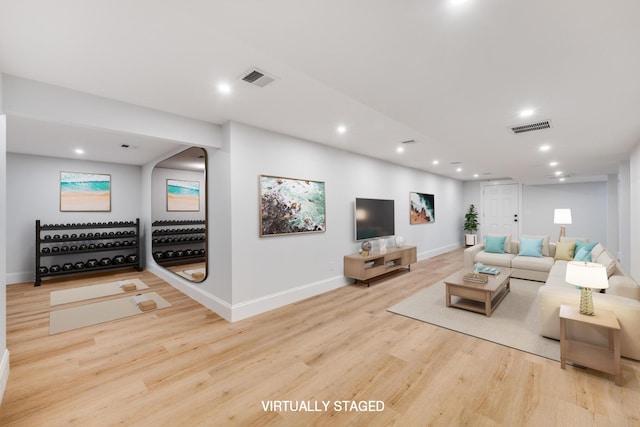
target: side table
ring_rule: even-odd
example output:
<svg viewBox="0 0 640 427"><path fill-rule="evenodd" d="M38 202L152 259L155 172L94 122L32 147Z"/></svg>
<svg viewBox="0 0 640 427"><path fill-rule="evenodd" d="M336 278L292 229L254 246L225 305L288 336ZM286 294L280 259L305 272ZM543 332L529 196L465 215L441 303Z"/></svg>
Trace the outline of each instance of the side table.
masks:
<svg viewBox="0 0 640 427"><path fill-rule="evenodd" d="M620 354L619 332L621 328L617 318L613 312L606 310L597 310L594 316L580 314L578 307L560 305L560 312L561 369L565 369L566 361L614 375L616 385L621 385L622 380ZM609 335L609 342L607 347L591 344L568 338L566 331L568 322L578 322L608 329Z"/></svg>

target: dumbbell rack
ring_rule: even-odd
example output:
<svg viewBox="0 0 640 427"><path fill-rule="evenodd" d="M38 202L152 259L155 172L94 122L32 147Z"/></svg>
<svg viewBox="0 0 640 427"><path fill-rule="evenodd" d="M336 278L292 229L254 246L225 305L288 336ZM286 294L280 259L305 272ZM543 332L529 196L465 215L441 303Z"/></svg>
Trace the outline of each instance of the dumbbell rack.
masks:
<svg viewBox="0 0 640 427"><path fill-rule="evenodd" d="M152 253L155 261L160 265L165 267L183 264L191 262L202 262L206 261L205 247L206 237L206 231L205 227L200 227L206 224L204 220L157 220L152 223L152 227L156 228L152 232ZM185 249L193 251L193 255L180 255ZM173 255L167 256L168 253Z"/></svg>
<svg viewBox="0 0 640 427"><path fill-rule="evenodd" d="M138 271L142 271L141 265L139 233L140 229L140 219L133 221L120 221L100 223L58 224L41 224L41 220L36 220L35 227L36 242L35 249L35 281L34 286L40 286L43 278L63 275L82 274L94 271L117 269L127 267L133 267ZM42 263L43 259L63 259L67 269L63 269L58 262L59 271L51 271L51 266L47 267ZM97 261L97 265L89 267L89 261ZM108 264L101 264L101 260L110 259ZM119 255L108 257L115 251L119 251ZM94 259L87 260L87 254L92 254ZM67 268L70 263L74 268ZM121 262L120 257L125 257Z"/></svg>

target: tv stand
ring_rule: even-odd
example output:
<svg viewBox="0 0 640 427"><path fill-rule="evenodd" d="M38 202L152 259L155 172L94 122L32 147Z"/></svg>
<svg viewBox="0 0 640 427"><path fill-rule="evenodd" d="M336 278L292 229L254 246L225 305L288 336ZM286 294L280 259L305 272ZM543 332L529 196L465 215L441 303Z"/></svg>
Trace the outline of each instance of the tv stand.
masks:
<svg viewBox="0 0 640 427"><path fill-rule="evenodd" d="M410 265L417 262L416 246L406 246L398 248L388 248L385 253L376 252L366 256L358 253L344 256L344 276L355 279L355 282L361 281L369 284L371 279L375 278L400 269L405 269L410 270Z"/></svg>

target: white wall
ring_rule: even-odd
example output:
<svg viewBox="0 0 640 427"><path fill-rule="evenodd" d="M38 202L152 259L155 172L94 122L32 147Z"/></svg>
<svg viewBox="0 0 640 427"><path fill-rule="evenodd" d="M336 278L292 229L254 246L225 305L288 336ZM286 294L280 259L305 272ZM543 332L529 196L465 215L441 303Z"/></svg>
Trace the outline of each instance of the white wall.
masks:
<svg viewBox="0 0 640 427"><path fill-rule="evenodd" d="M631 228L632 224L631 215L631 204L634 197L631 190L631 166L630 159L619 163L618 186L618 193L619 197L618 202L619 235L619 245L618 256L622 265L629 271L631 268L631 242L640 238L637 233L633 239ZM640 169L640 165L635 165L636 174ZM640 252L636 252L637 256L640 256Z"/></svg>
<svg viewBox="0 0 640 427"><path fill-rule="evenodd" d="M1 73L0 75L0 405L7 384L9 373L9 352L7 348L6 335L6 318L7 314L6 307L6 283L7 250L6 246L7 240L7 219L6 212L7 208L6 187L6 117L3 112L3 81Z"/></svg>
<svg viewBox="0 0 640 427"><path fill-rule="evenodd" d="M521 218L523 234L549 234L554 242L559 234L560 226L553 223L554 208L570 208L572 212L572 224L566 226L566 236L587 237L593 242L600 242L607 247L607 182L593 182L591 183L572 183L531 186L523 186L523 210Z"/></svg>
<svg viewBox="0 0 640 427"><path fill-rule="evenodd" d="M74 223L131 220L140 217L140 205L141 167L136 166L29 155L13 153L7 153L7 193L6 198L8 206L7 221L12 225L7 231L7 238L11 245L11 250L7 252L7 283L17 283L34 280L35 264L35 220L39 219L44 223ZM111 212L60 212L60 171L88 172L111 175Z"/></svg>
<svg viewBox="0 0 640 427"><path fill-rule="evenodd" d="M247 306L268 307L271 302L286 302L289 295L306 296L346 284L343 275L343 256L358 251L359 245L354 238L354 199L358 197L395 199L396 234L405 236L407 244L417 246L419 258L426 258L461 246L460 233L463 215L462 194L462 182L455 180L399 166L346 152L314 143L232 122L230 131L231 149L231 162L233 289L233 306L251 311ZM326 232L259 238L259 178L260 174L324 181L326 194ZM435 224L409 225L409 195L411 191L435 194Z"/></svg>
<svg viewBox="0 0 640 427"><path fill-rule="evenodd" d="M637 222L640 217L640 143L633 151L630 157L630 182L629 189L630 193L629 202L630 228L630 252L629 256L630 262L629 268L631 274L636 280L640 280L640 224Z"/></svg>

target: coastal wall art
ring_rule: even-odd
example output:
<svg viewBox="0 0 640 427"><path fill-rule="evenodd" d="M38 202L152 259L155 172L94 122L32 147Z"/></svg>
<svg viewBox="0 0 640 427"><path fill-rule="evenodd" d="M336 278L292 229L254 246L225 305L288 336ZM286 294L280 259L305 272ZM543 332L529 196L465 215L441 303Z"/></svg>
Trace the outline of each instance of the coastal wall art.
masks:
<svg viewBox="0 0 640 427"><path fill-rule="evenodd" d="M324 232L326 227L325 204L325 186L324 182L264 175L260 175L259 179L260 191L260 237L283 235L295 233L303 233Z"/></svg>
<svg viewBox="0 0 640 427"><path fill-rule="evenodd" d="M435 222L435 212L434 195L414 192L410 192L410 224L430 223Z"/></svg>
<svg viewBox="0 0 640 427"><path fill-rule="evenodd" d="M200 210L200 185L199 181L191 181L171 179L167 179L167 212L176 211L185 212L190 211L194 211L196 212Z"/></svg>
<svg viewBox="0 0 640 427"><path fill-rule="evenodd" d="M99 174L61 171L60 174L60 211L77 211L81 212L94 211L111 211L111 176L107 174Z"/></svg>

